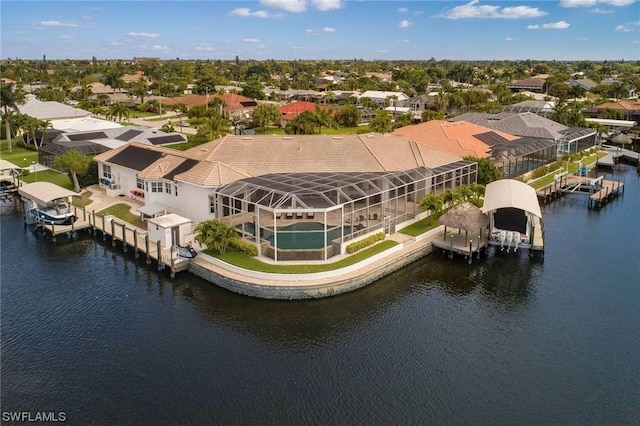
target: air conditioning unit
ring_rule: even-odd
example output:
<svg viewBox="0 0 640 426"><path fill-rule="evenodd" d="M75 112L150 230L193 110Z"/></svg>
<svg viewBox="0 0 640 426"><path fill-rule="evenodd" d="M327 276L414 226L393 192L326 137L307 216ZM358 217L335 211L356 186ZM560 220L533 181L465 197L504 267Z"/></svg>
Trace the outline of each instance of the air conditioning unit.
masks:
<svg viewBox="0 0 640 426"><path fill-rule="evenodd" d="M120 184L114 183L113 183L108 187L112 190L119 190L120 188Z"/></svg>

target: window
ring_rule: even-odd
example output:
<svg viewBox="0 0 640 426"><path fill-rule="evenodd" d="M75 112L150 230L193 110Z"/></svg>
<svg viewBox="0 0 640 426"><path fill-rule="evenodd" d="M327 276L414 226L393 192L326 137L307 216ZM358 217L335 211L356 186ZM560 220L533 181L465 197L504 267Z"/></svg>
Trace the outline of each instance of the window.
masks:
<svg viewBox="0 0 640 426"><path fill-rule="evenodd" d="M209 198L209 211L211 215L215 215L215 197L211 196Z"/></svg>
<svg viewBox="0 0 640 426"><path fill-rule="evenodd" d="M109 165L103 164L102 166L103 176L106 178L111 179L112 177L111 166Z"/></svg>
<svg viewBox="0 0 640 426"><path fill-rule="evenodd" d="M176 185L174 185L175 189L175 196L178 196L178 186Z"/></svg>
<svg viewBox="0 0 640 426"><path fill-rule="evenodd" d="M169 183L165 183L165 191L167 194L171 194L172 192L172 185Z"/></svg>
<svg viewBox="0 0 640 426"><path fill-rule="evenodd" d="M162 182L151 182L151 192L158 193L158 192L162 192Z"/></svg>
<svg viewBox="0 0 640 426"><path fill-rule="evenodd" d="M140 189L144 190L144 184L143 180L138 177L138 175L136 175L136 186L139 190Z"/></svg>

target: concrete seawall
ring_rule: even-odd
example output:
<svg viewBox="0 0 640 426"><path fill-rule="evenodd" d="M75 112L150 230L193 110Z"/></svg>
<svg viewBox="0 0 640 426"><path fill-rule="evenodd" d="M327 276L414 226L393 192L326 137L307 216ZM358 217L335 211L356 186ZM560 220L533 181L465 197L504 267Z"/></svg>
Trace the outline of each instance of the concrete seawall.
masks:
<svg viewBox="0 0 640 426"><path fill-rule="evenodd" d="M191 273L217 285L233 292L257 298L291 300L321 298L349 292L363 287L419 259L432 252L433 248L432 241L441 235L441 229L421 241L410 238L396 250L390 249L389 253L384 252L382 256L369 262L365 261L351 267L335 270L331 274L319 273L318 278L314 279L313 274L306 274L303 281L300 274L280 274L258 273L254 271L248 271L244 273L238 268L223 264L219 261L215 262L200 256L192 260L189 269Z"/></svg>

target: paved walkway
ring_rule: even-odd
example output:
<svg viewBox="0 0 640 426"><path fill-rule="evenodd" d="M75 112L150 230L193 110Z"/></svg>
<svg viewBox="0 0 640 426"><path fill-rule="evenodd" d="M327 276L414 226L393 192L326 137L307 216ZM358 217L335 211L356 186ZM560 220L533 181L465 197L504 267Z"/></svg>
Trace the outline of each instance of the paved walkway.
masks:
<svg viewBox="0 0 640 426"><path fill-rule="evenodd" d="M180 119L176 117L176 113L170 112L159 116L153 116L141 118L131 118L126 122L140 126L160 129L163 125L171 123L177 132L187 134L197 134L197 130L193 128L185 126L180 127ZM183 117L183 123L188 123L188 119ZM161 118L163 120L157 120ZM158 121L151 121L156 120Z"/></svg>

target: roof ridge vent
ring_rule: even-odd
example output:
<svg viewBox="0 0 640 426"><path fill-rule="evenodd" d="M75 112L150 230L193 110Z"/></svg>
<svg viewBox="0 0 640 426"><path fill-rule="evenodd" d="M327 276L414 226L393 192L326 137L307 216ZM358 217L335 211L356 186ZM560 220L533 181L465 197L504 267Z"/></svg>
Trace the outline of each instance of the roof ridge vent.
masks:
<svg viewBox="0 0 640 426"><path fill-rule="evenodd" d="M332 139L335 140L341 140L344 138L341 136L332 136Z"/></svg>
<svg viewBox="0 0 640 426"><path fill-rule="evenodd" d="M243 137L240 139L245 140L253 140L253 138L251 137Z"/></svg>
<svg viewBox="0 0 640 426"><path fill-rule="evenodd" d="M285 140L293 140L293 137L289 136L283 136L282 139Z"/></svg>

